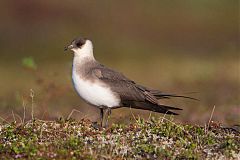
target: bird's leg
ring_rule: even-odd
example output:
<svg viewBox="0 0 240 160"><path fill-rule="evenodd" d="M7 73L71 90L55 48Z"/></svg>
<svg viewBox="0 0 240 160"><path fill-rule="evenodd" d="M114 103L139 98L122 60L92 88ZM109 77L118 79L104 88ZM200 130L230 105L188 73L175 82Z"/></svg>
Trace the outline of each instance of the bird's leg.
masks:
<svg viewBox="0 0 240 160"><path fill-rule="evenodd" d="M107 108L106 113L105 127L108 127L108 121L111 114L111 108Z"/></svg>
<svg viewBox="0 0 240 160"><path fill-rule="evenodd" d="M103 122L104 118L103 120L104 116L104 109L102 108L100 108L100 115L101 127L103 127Z"/></svg>

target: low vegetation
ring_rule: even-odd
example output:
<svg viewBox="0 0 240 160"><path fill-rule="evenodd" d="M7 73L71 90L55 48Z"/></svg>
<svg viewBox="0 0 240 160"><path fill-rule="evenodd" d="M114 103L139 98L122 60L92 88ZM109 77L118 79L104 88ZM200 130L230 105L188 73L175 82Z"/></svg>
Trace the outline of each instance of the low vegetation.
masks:
<svg viewBox="0 0 240 160"><path fill-rule="evenodd" d="M239 132L231 128L224 128L220 125L216 123L210 123L205 127L189 125L176 124L171 120L164 118L156 119L152 117L150 120L139 119L135 119L135 121L127 125L119 124L112 124L112 126L106 129L96 129L89 120L76 121L71 119L69 120L60 119L56 121L44 121L35 119L24 123L4 123L0 124L0 159L14 159L18 158L23 159L72 159L206 159L204 158L217 159L221 158L228 159L236 159L240 157L240 139Z"/></svg>

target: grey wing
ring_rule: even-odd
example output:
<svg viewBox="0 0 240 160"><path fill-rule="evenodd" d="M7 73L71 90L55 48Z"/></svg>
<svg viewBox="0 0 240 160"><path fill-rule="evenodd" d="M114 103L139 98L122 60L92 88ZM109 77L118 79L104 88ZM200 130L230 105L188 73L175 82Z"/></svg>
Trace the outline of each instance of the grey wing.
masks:
<svg viewBox="0 0 240 160"><path fill-rule="evenodd" d="M151 92L151 90L147 89L147 88L137 84L133 81L129 79L122 74L113 70L103 66L104 65L100 65L92 69L92 74L97 78L106 84L111 85L111 90L119 95L121 99L121 102L122 106L126 107L130 107L138 109L149 110L156 112L170 114L177 115L177 113L175 113L169 110L182 110L179 108L173 107L159 104L157 99Z"/></svg>
<svg viewBox="0 0 240 160"><path fill-rule="evenodd" d="M142 102L149 101L149 102L157 104L158 103L157 99L148 92L140 89L137 84L133 81L124 76L123 74L101 65L102 66L98 66L95 68L93 68L92 72L94 75L95 76L105 83L112 86L111 88L113 92L115 92L119 95L121 99L123 104L126 103L137 102L135 101Z"/></svg>

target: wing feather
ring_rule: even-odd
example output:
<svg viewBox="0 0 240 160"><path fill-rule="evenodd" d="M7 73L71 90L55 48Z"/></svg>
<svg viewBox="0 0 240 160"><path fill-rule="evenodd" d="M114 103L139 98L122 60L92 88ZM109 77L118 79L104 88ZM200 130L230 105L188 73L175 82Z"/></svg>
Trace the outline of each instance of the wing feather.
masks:
<svg viewBox="0 0 240 160"><path fill-rule="evenodd" d="M147 99L153 101L154 98L147 94L141 90L139 90L135 82L131 80L126 77L121 73L108 68L102 65L101 65L94 68L92 70L93 75L98 78L105 83L112 86L111 88L113 92L116 92L121 97L122 101L143 101L143 102Z"/></svg>

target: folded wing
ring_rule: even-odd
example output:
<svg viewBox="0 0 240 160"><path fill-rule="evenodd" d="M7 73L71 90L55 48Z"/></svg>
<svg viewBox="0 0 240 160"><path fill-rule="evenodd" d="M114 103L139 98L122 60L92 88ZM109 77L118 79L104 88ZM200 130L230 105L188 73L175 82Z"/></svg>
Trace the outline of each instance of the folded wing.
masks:
<svg viewBox="0 0 240 160"><path fill-rule="evenodd" d="M121 103L123 107L129 107L139 109L148 110L161 113L177 115L178 114L171 111L169 110L182 110L182 109L165 105L159 104L158 99L174 97L181 97L188 98L188 97L173 95L175 94L165 94L157 90L151 90L143 86L137 84L133 81L124 76L123 74L108 68L100 64L91 69L91 73L100 80L111 87L111 89L114 93L118 94L121 99Z"/></svg>

